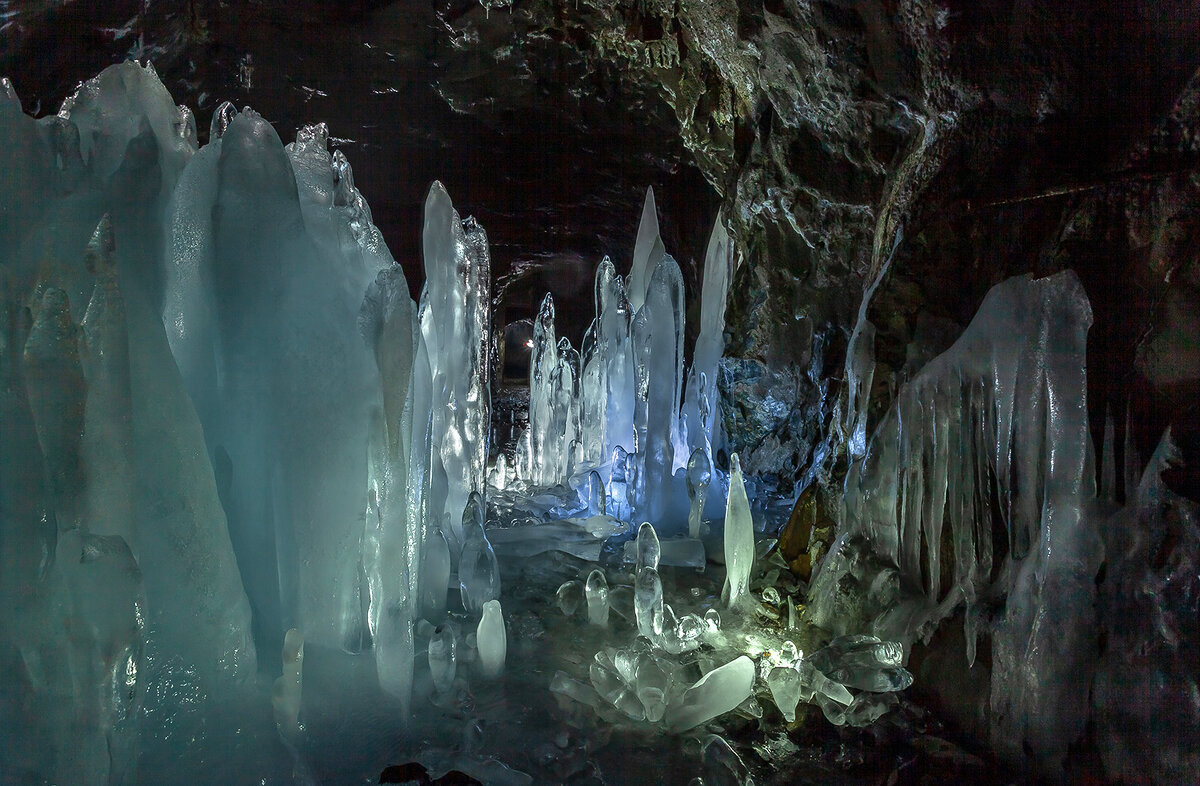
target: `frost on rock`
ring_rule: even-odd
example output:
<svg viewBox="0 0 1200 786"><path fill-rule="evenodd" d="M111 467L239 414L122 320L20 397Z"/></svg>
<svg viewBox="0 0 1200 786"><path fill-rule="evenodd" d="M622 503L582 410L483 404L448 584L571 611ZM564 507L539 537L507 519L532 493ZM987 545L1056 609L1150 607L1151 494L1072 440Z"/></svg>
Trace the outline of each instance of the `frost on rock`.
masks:
<svg viewBox="0 0 1200 786"><path fill-rule="evenodd" d="M928 635L937 623L965 604L968 623L977 604L1007 593L1006 609L992 627L992 704L994 745L1017 758L1027 748L1042 768L1053 769L1082 732L1095 649L1095 575L1101 553L1097 532L1082 512L1095 493L1086 408L1085 347L1092 312L1077 277L1069 271L1045 278L1017 277L994 287L961 338L904 386L847 476L838 536L813 579L808 610L815 623L835 633L868 632L906 646ZM1003 522L1005 543L993 544L993 519ZM967 628L968 658L973 660L975 631Z"/></svg>

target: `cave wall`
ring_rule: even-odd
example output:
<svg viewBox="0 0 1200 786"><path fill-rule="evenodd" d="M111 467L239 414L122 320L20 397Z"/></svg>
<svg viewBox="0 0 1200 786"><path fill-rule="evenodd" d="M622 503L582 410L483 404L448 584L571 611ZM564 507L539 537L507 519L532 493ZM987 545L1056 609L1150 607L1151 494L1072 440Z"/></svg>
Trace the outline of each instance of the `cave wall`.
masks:
<svg viewBox="0 0 1200 786"><path fill-rule="evenodd" d="M1104 2L1080 8L1052 2L948 3L877 0L738 2L581 0L576 11L547 2L516 3L528 29L581 49L590 72L653 85L674 114L684 146L722 201L741 256L731 295L727 350L721 377L725 428L748 469L786 484L836 475L839 451L825 440L841 386L846 343L866 288L880 280L866 315L879 327L874 411L879 411L915 363L947 347L994 283L1016 274L1076 268L1097 311L1089 355L1089 401L1097 444L1106 408L1116 416L1120 446L1126 407L1132 409L1135 443L1145 457L1169 424L1188 459L1197 452L1197 172L1200 125L1197 104L1199 10L1187 3ZM1195 469L1182 469L1172 477L1176 489L1196 494Z"/></svg>

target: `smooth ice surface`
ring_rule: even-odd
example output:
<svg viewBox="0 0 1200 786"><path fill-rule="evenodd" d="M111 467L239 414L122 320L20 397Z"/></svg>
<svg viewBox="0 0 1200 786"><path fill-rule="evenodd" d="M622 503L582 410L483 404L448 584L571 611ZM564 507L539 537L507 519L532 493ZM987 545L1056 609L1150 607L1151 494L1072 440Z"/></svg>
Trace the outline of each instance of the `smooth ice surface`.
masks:
<svg viewBox="0 0 1200 786"><path fill-rule="evenodd" d="M598 569L594 569L588 576L585 586L588 622L593 626L607 627L610 607L609 602L609 588L604 573Z"/></svg>
<svg viewBox="0 0 1200 786"><path fill-rule="evenodd" d="M724 536L724 550L727 575L723 596L727 607L736 608L749 594L749 578L755 557L754 543L753 520L743 481L738 454L733 454L730 459L730 486L727 501Z"/></svg>
<svg viewBox="0 0 1200 786"><path fill-rule="evenodd" d="M709 239L705 257L701 294L700 325L687 382L683 413L686 420L687 447L694 457L694 451L701 450L709 457L715 455L714 442L720 447L719 431L720 423L717 390L717 366L724 349L725 311L729 286L732 275L733 245L724 225L722 213L718 212Z"/></svg>
<svg viewBox="0 0 1200 786"><path fill-rule="evenodd" d="M272 693L272 704L276 723L282 736L289 741L297 739L302 731L299 719L301 708L303 689L303 673L304 639L301 633L295 629L291 629L285 634L282 654L283 674L275 680Z"/></svg>
<svg viewBox="0 0 1200 786"><path fill-rule="evenodd" d="M485 677L494 678L504 670L507 650L507 639L506 628L499 599L492 599L483 604L482 615L477 630L476 638L480 673Z"/></svg>
<svg viewBox="0 0 1200 786"><path fill-rule="evenodd" d="M703 537L703 513L712 476L712 469L711 462L705 446L695 448L689 458L686 473L689 501L688 534L693 539Z"/></svg>
<svg viewBox="0 0 1200 786"><path fill-rule="evenodd" d="M750 658L743 655L707 673L684 693L679 702L669 706L666 717L668 727L674 732L686 731L735 708L750 696L755 676L755 666Z"/></svg>

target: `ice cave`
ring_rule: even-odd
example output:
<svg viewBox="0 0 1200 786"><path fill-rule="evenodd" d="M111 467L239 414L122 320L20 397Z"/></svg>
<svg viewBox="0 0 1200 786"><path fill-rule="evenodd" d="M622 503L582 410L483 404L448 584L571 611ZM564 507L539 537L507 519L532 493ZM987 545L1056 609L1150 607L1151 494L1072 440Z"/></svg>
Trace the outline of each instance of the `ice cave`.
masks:
<svg viewBox="0 0 1200 786"><path fill-rule="evenodd" d="M758 784L1200 784L1200 7L1179 1L869 0L0 0L0 785L367 784Z"/></svg>

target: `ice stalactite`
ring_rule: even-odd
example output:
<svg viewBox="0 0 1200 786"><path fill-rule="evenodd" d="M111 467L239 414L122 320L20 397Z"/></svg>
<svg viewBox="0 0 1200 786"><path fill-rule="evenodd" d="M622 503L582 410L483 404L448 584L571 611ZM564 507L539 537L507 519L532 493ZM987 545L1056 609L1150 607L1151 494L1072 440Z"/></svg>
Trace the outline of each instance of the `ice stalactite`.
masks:
<svg viewBox="0 0 1200 786"><path fill-rule="evenodd" d="M1092 312L1077 278L1067 271L1044 279L1019 277L995 286L960 339L903 387L847 476L838 537L811 583L809 611L814 622L836 633L866 629L886 640L912 641L927 636L939 621L966 605L968 655L974 652L976 604L1006 593L1005 611L992 627L992 702L994 745L1018 757L1027 749L1040 768L1052 770L1083 730L1088 676L1094 664L1095 576L1101 552L1097 533L1083 512L1095 493L1086 410L1085 346ZM1003 540L993 542L996 521L1003 527Z"/></svg>

